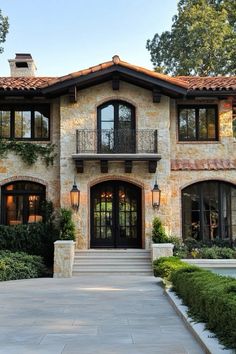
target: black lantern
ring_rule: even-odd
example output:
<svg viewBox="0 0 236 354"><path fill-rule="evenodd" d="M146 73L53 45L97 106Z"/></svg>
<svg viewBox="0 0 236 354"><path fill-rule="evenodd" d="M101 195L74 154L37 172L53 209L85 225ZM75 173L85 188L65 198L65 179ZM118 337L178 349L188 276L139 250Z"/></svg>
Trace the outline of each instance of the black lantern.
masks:
<svg viewBox="0 0 236 354"><path fill-rule="evenodd" d="M153 208L158 208L160 205L160 201L161 191L158 186L157 183L157 182L156 180L153 188L152 191L152 202Z"/></svg>
<svg viewBox="0 0 236 354"><path fill-rule="evenodd" d="M72 188L70 192L71 206L73 210L78 211L79 207L80 199L80 191L77 186L74 178L74 183Z"/></svg>

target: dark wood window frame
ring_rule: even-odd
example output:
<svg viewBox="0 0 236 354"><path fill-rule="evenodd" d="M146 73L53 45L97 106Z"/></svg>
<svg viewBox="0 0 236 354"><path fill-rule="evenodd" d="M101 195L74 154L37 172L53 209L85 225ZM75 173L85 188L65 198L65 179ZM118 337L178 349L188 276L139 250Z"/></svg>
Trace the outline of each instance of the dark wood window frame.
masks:
<svg viewBox="0 0 236 354"><path fill-rule="evenodd" d="M36 105L23 104L21 105L0 105L0 111L6 111L10 112L10 136L8 137L2 137L5 139L10 139L27 141L31 140L36 141L49 141L50 139L50 105L48 104ZM24 112L22 111L30 112L31 116L31 120L30 137L16 137L15 134L15 112L19 112L20 111ZM48 115L44 117L48 118L48 136L46 137L35 137L35 118L36 120L35 112L39 112L42 113L43 109L47 114ZM0 130L1 132L1 128L0 126Z"/></svg>
<svg viewBox="0 0 236 354"><path fill-rule="evenodd" d="M131 141L132 146L129 146L128 149L132 148L131 149L133 153L136 151L136 133L135 135L136 130L135 111L135 107L131 104L130 103L123 100L111 100L105 102L97 108L97 119L98 139L97 150L102 153L102 113L102 109L110 105L113 105L114 109L114 132L119 130L119 105L123 105L129 108L131 112L131 125L130 130L131 130L129 138L131 138L132 142ZM114 141L114 149L116 149L116 144ZM121 152L127 152L125 151L117 151L120 153ZM124 149L126 149L125 146Z"/></svg>
<svg viewBox="0 0 236 354"><path fill-rule="evenodd" d="M27 224L29 222L27 222L29 214L29 207L27 203L27 197L32 196L36 196L40 197L41 202L45 200L46 200L46 188L44 185L34 182L26 180L20 181L17 180L6 184L1 187L1 224L7 225L7 211L6 200L7 196L22 196L23 200L23 212L22 216L23 220L23 224ZM18 183L22 183L25 187L28 183L29 184L36 187L38 186L39 188L38 190L33 188L31 189L24 189L26 188L19 189L7 190L8 185L14 185Z"/></svg>
<svg viewBox="0 0 236 354"><path fill-rule="evenodd" d="M228 189L236 188L233 184L226 182L215 180L209 180L205 181L192 184L182 190L182 203L181 201L182 209L182 222L183 238L193 237L199 240L209 241L204 232L204 227L211 226L213 225L206 223L206 213L215 210L210 206L209 209L205 209L204 204L204 200L208 201L209 197L212 194L207 195L208 199L205 196L203 188L208 184L209 188L215 185L215 193L217 197L215 205L219 208L215 209L218 215L218 226L217 224L218 231L218 235L215 239L223 240L227 240L232 242L233 238L233 232L232 230L235 225L232 224L232 201L230 198L230 204L227 204L227 210L223 203L223 198L225 197L227 201L230 195ZM193 229L196 223L191 219L192 224L187 223L186 220L185 209L184 204L185 200L184 195L186 193L190 194L194 187L198 198L197 197L198 209L189 209L190 213L199 214L198 229L196 233L197 237L193 235L194 231ZM192 236L185 235L185 228L187 225L192 226ZM226 217L227 219L227 224L225 223L224 216L224 208L227 213ZM191 202L196 201L196 196L193 191L192 194L194 198Z"/></svg>
<svg viewBox="0 0 236 354"><path fill-rule="evenodd" d="M189 104L191 105L184 104L186 105L178 105L178 141L182 142L197 141L203 142L206 141L217 141L219 140L218 127L218 106L216 105L195 105ZM199 110L202 109L214 109L215 111L215 137L213 138L202 138L200 137L199 128ZM191 109L195 110L195 121L196 135L195 139L189 138L185 139L181 139L180 134L180 111L183 109Z"/></svg>

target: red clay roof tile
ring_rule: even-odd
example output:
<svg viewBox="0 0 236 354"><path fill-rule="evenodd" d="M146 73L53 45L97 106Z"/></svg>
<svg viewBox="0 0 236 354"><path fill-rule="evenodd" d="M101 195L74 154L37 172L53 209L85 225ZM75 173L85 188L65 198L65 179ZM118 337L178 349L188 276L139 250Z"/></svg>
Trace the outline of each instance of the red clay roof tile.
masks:
<svg viewBox="0 0 236 354"><path fill-rule="evenodd" d="M51 81L55 79L56 78L46 77L0 77L0 90L8 90L6 91L13 90L35 90L42 87L42 86L46 84L48 85Z"/></svg>
<svg viewBox="0 0 236 354"><path fill-rule="evenodd" d="M206 159L198 160L174 159L176 160L171 160L171 170L175 171L198 170L227 170L236 169L236 160L222 159Z"/></svg>
<svg viewBox="0 0 236 354"><path fill-rule="evenodd" d="M179 76L178 79L187 83L189 91L190 90L214 90L212 91L221 90L236 90L236 76L226 77L219 76L215 77L203 77L183 76Z"/></svg>
<svg viewBox="0 0 236 354"><path fill-rule="evenodd" d="M59 77L0 77L0 90L32 90L41 89L65 81L87 75L91 73L98 72L116 65L136 71L157 79L176 85L191 91L194 90L210 90L214 91L223 90L236 90L236 77L198 77L184 76L172 77L149 70L120 60L118 56L114 56L112 61L105 62L98 65Z"/></svg>

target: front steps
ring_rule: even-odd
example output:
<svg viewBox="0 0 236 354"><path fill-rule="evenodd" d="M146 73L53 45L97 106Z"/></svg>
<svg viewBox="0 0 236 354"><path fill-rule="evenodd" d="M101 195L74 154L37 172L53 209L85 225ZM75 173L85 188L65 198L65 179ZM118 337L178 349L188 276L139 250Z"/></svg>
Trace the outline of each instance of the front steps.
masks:
<svg viewBox="0 0 236 354"><path fill-rule="evenodd" d="M90 249L88 250L76 250L75 255L73 269L73 276L92 274L123 275L125 274L130 275L152 275L151 252L147 250L139 249Z"/></svg>

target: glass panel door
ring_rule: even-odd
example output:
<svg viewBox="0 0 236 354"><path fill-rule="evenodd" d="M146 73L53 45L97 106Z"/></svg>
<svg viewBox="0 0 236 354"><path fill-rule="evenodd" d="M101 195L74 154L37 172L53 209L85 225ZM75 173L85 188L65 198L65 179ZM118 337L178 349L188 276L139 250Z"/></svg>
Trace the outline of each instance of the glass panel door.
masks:
<svg viewBox="0 0 236 354"><path fill-rule="evenodd" d="M91 191L91 247L109 247L113 248L120 247L130 247L136 248L141 246L141 191L139 188L128 183L117 181L110 181L94 186Z"/></svg>
<svg viewBox="0 0 236 354"><path fill-rule="evenodd" d="M114 242L113 238L113 206L114 192L112 186L103 184L96 188L92 190L92 223L92 239L94 246L98 245L107 246L112 246Z"/></svg>

